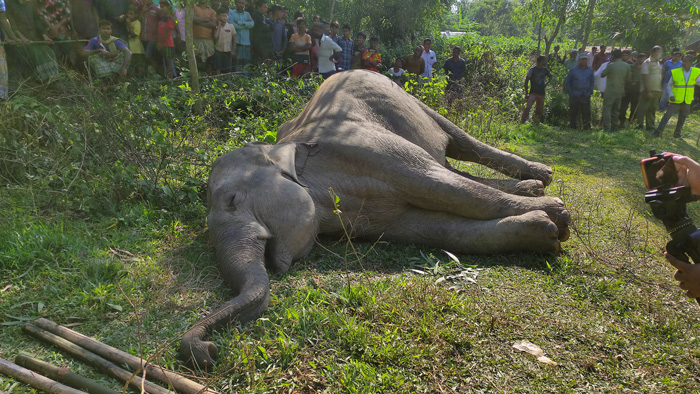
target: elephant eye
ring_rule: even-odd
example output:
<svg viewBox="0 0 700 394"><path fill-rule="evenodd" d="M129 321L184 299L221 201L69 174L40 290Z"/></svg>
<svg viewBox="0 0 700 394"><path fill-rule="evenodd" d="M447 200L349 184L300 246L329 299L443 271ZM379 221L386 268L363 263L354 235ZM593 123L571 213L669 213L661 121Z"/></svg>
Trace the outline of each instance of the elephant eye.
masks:
<svg viewBox="0 0 700 394"><path fill-rule="evenodd" d="M230 198L228 206L229 208L230 209L234 211L236 210L236 206L235 202L236 194L233 194Z"/></svg>

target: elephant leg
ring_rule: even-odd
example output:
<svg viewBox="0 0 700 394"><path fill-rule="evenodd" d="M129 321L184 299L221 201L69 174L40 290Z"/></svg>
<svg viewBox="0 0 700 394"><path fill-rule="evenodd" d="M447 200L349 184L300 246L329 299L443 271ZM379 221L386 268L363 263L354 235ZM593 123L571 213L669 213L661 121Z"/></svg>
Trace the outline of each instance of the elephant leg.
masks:
<svg viewBox="0 0 700 394"><path fill-rule="evenodd" d="M560 251L559 230L546 213L540 210L528 212L521 215L489 220L472 220L446 213L413 208L401 215L383 234L383 239L421 244L460 253L473 254L487 254L525 251L555 253Z"/></svg>
<svg viewBox="0 0 700 394"><path fill-rule="evenodd" d="M547 213L551 221L555 223L559 230L559 240L567 240L569 235L568 226L570 217L561 200L557 198L545 197L529 197L513 195L490 187L459 175L435 163L425 172L419 172L398 176L395 183L408 203L413 206L424 209L449 213L466 218L481 220L487 220L521 215L531 211L543 211Z"/></svg>
<svg viewBox="0 0 700 394"><path fill-rule="evenodd" d="M493 179L477 177L465 172L449 167L448 168L453 172L476 182L499 190L508 193L523 196L539 197L544 196L545 191L545 187L542 181L534 179L522 180L500 179Z"/></svg>
<svg viewBox="0 0 700 394"><path fill-rule="evenodd" d="M425 105L421 103L423 109L439 126L450 138L446 151L448 157L458 160L479 163L511 177L522 180L530 179L541 180L546 187L551 182L553 174L551 168L543 164L527 160L515 155L490 146L479 141L469 135L444 117Z"/></svg>

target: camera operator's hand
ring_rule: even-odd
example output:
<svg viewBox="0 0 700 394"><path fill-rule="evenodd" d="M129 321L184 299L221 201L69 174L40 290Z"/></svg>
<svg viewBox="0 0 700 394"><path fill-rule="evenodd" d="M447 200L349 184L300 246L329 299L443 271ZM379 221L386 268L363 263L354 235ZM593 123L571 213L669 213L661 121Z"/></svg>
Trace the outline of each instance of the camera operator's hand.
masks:
<svg viewBox="0 0 700 394"><path fill-rule="evenodd" d="M684 262L678 259L667 252L664 253L664 254L669 263L674 266L677 270L673 278L681 283L678 284L680 288L687 291L687 296L691 298L700 298L700 265L693 264Z"/></svg>
<svg viewBox="0 0 700 394"><path fill-rule="evenodd" d="M678 175L678 186L690 186L692 195L700 196L700 164L686 156L674 155L673 159Z"/></svg>

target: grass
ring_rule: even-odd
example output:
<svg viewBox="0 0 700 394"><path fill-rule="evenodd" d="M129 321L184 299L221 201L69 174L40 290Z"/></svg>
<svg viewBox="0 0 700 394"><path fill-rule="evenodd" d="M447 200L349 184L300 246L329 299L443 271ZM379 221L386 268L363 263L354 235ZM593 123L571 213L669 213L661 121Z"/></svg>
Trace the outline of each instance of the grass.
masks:
<svg viewBox="0 0 700 394"><path fill-rule="evenodd" d="M231 326L212 336L219 349L219 362L212 371L195 373L219 391L246 393L394 393L419 392L442 393L643 392L696 393L700 388L699 311L696 301L687 300L671 278L673 270L660 255L667 238L661 224L651 216L643 201L644 190L638 164L650 149L673 151L700 158L695 140L700 118L694 114L685 126L687 139L653 138L632 128L610 134L597 131L586 132L548 126L498 125L497 146L554 167L556 178L546 193L563 199L572 215L572 236L559 255L518 254L494 256L458 256L458 262L440 250L392 243L353 243L363 258L359 262L344 241L322 238L309 256L295 265L287 275L272 278L272 301L262 318L244 327ZM124 203L108 216L42 208L29 189L8 189L2 198L0 241L0 357L11 360L21 350L95 378L116 389L122 386L52 348L20 333L20 323L44 316L119 348L151 357L158 363L190 374L175 358L179 334L230 296L217 271L204 220L206 212L202 204L183 211L170 211L141 202ZM511 347L514 342L525 339L539 345L558 366L545 365ZM0 375L0 389L10 393L34 392L32 388ZM483 175L490 172L473 164L462 168ZM699 210L690 204L691 216L700 224Z"/></svg>

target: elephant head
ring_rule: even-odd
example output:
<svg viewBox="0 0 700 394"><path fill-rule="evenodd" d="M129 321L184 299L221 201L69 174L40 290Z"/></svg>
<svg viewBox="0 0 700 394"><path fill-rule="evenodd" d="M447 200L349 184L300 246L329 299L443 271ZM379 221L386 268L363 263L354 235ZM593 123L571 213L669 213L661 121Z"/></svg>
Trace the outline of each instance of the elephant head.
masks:
<svg viewBox="0 0 700 394"><path fill-rule="evenodd" d="M196 324L183 336L180 352L183 359L192 361L201 367L203 363L213 363L217 352L213 343L202 340L215 327L233 321L244 323L258 317L267 306L269 299L269 283L266 267L279 272L287 271L292 262L305 256L313 245L318 227L314 203L306 187L299 180L296 170L301 168L312 149L309 145L290 143L271 145L260 143L250 143L243 147L219 157L213 165L208 184L209 217L208 224L211 239L215 248L221 274L236 296Z"/></svg>

